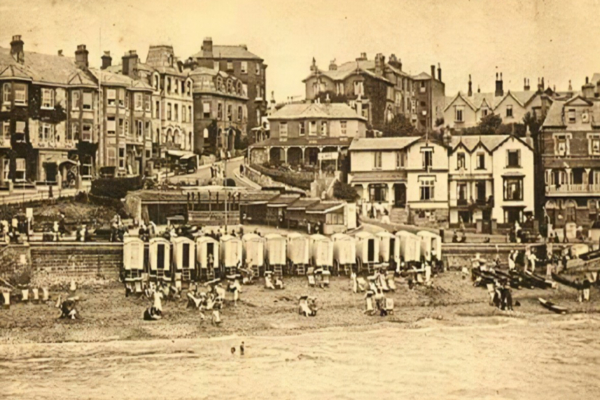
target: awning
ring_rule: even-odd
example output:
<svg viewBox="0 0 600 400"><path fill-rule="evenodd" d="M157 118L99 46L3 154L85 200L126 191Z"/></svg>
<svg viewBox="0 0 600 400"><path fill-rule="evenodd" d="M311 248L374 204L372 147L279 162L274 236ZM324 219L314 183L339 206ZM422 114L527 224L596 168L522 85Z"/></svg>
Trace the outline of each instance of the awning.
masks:
<svg viewBox="0 0 600 400"><path fill-rule="evenodd" d="M181 160L187 160L193 158L197 156L196 154L188 154L183 156L182 155Z"/></svg>
<svg viewBox="0 0 600 400"><path fill-rule="evenodd" d="M195 154L195 153L187 151L172 150L168 150L167 153L169 155L180 158L187 156L188 158L196 155Z"/></svg>
<svg viewBox="0 0 600 400"><path fill-rule="evenodd" d="M59 165L62 165L68 163L73 165L77 165L78 163L79 162L69 159L65 159L67 160L61 161Z"/></svg>

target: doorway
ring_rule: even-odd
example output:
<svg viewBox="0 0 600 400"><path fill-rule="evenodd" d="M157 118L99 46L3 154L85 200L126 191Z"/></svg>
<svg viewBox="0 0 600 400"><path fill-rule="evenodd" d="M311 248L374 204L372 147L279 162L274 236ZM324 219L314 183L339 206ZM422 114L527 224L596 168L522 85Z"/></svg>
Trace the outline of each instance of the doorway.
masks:
<svg viewBox="0 0 600 400"><path fill-rule="evenodd" d="M406 185L404 184L395 184L394 187L394 206L397 207L404 208L406 205Z"/></svg>
<svg viewBox="0 0 600 400"><path fill-rule="evenodd" d="M48 182L56 182L57 175L58 171L58 167L56 163L45 163L44 165L46 178L45 181Z"/></svg>
<svg viewBox="0 0 600 400"><path fill-rule="evenodd" d="M368 261L371 262L375 262L375 243L374 239L368 239Z"/></svg>

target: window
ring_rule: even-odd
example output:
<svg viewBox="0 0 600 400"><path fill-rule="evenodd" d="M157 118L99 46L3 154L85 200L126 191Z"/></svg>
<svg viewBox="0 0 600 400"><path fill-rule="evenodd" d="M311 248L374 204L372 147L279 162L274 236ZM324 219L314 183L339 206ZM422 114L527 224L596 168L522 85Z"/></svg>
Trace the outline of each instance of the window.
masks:
<svg viewBox="0 0 600 400"><path fill-rule="evenodd" d="M420 101L419 105L422 107L426 107L426 105L427 105L425 101Z"/></svg>
<svg viewBox="0 0 600 400"><path fill-rule="evenodd" d="M82 133L81 140L84 141L91 142L92 140L92 125L90 124L83 124L82 127Z"/></svg>
<svg viewBox="0 0 600 400"><path fill-rule="evenodd" d="M574 109L569 109L568 112L568 122L571 123L575 123L576 121L576 110Z"/></svg>
<svg viewBox="0 0 600 400"><path fill-rule="evenodd" d="M151 122L147 121L145 123L145 129L144 131L146 139L151 139L151 128L150 123Z"/></svg>
<svg viewBox="0 0 600 400"><path fill-rule="evenodd" d="M11 100L12 88L11 83L4 83L3 86L2 94L3 104L11 105Z"/></svg>
<svg viewBox="0 0 600 400"><path fill-rule="evenodd" d="M570 155L569 137L566 135L556 135L555 138L555 155L561 156L565 156Z"/></svg>
<svg viewBox="0 0 600 400"><path fill-rule="evenodd" d="M223 118L223 107L222 103L218 103L217 115L217 119L220 120L224 119Z"/></svg>
<svg viewBox="0 0 600 400"><path fill-rule="evenodd" d="M230 60L227 60L227 70L229 70L229 71L234 69L233 64L234 63Z"/></svg>
<svg viewBox="0 0 600 400"><path fill-rule="evenodd" d="M120 135L123 136L125 135L125 129L124 120L123 118L119 118L119 123L118 130Z"/></svg>
<svg viewBox="0 0 600 400"><path fill-rule="evenodd" d="M248 65L247 61L242 61L241 64L241 73L243 74L247 74L248 69Z"/></svg>
<svg viewBox="0 0 600 400"><path fill-rule="evenodd" d="M600 135L596 134L588 134L588 150L590 155L600 155Z"/></svg>
<svg viewBox="0 0 600 400"><path fill-rule="evenodd" d="M108 161L108 165L111 166L116 166L116 149L114 148L109 148L107 149Z"/></svg>
<svg viewBox="0 0 600 400"><path fill-rule="evenodd" d="M355 81L354 84L354 94L357 95L364 95L364 90L363 81Z"/></svg>
<svg viewBox="0 0 600 400"><path fill-rule="evenodd" d="M373 168L376 169L381 169L382 167L382 153L380 152L374 152L374 164Z"/></svg>
<svg viewBox="0 0 600 400"><path fill-rule="evenodd" d="M504 201L519 201L523 200L523 178L504 178Z"/></svg>
<svg viewBox="0 0 600 400"><path fill-rule="evenodd" d="M78 110L80 109L81 95L79 90L76 90L71 92L71 109L74 110Z"/></svg>
<svg viewBox="0 0 600 400"><path fill-rule="evenodd" d="M114 89L107 89L107 105L110 106L115 106L116 104L116 90Z"/></svg>
<svg viewBox="0 0 600 400"><path fill-rule="evenodd" d="M336 94L340 95L344 95L344 84L343 82L339 82L337 83L336 84Z"/></svg>
<svg viewBox="0 0 600 400"><path fill-rule="evenodd" d="M327 136L327 123L326 121L322 121L321 124L321 135L325 136L326 134Z"/></svg>
<svg viewBox="0 0 600 400"><path fill-rule="evenodd" d="M3 176L4 181L8 181L9 180L10 164L10 159L4 158L3 160L2 158Z"/></svg>
<svg viewBox="0 0 600 400"><path fill-rule="evenodd" d="M347 135L347 121L340 121L341 135Z"/></svg>
<svg viewBox="0 0 600 400"><path fill-rule="evenodd" d="M260 67L260 66L257 62L255 65L255 73L256 75L260 75L261 74Z"/></svg>
<svg viewBox="0 0 600 400"><path fill-rule="evenodd" d="M193 122L193 117L192 106L188 106L188 121L186 122Z"/></svg>
<svg viewBox="0 0 600 400"><path fill-rule="evenodd" d="M232 110L232 106L230 103L227 107L227 119L228 121L232 121L233 119Z"/></svg>
<svg viewBox="0 0 600 400"><path fill-rule="evenodd" d="M457 170L466 168L465 161L465 153L461 152L457 154L457 166L456 168Z"/></svg>
<svg viewBox="0 0 600 400"><path fill-rule="evenodd" d="M435 183L434 178L421 178L420 181L420 200L423 201L433 200L434 199L434 195Z"/></svg>
<svg viewBox="0 0 600 400"><path fill-rule="evenodd" d="M243 121L243 110L242 106L238 106L238 121L241 122Z"/></svg>
<svg viewBox="0 0 600 400"><path fill-rule="evenodd" d="M24 143L25 141L25 132L26 122L24 121L16 121L15 127L16 141L20 143Z"/></svg>
<svg viewBox="0 0 600 400"><path fill-rule="evenodd" d="M116 118L113 116L108 116L107 119L107 134L111 135L115 135L116 133Z"/></svg>
<svg viewBox="0 0 600 400"><path fill-rule="evenodd" d="M256 98L261 98L261 88L260 84L257 84L256 87Z"/></svg>
<svg viewBox="0 0 600 400"><path fill-rule="evenodd" d="M426 85L425 81L421 80L423 81L420 81L420 90L419 88L420 93L425 93L426 89Z"/></svg>
<svg viewBox="0 0 600 400"><path fill-rule="evenodd" d="M120 169L124 169L125 167L125 148L119 148L119 167Z"/></svg>
<svg viewBox="0 0 600 400"><path fill-rule="evenodd" d="M122 133L122 135L128 135L130 134L129 129L129 121L130 120L126 119L124 121L124 127Z"/></svg>
<svg viewBox="0 0 600 400"><path fill-rule="evenodd" d="M40 124L39 133L39 141L42 142L54 142L54 125L46 123L42 123Z"/></svg>
<svg viewBox="0 0 600 400"><path fill-rule="evenodd" d="M242 94L243 96L247 96L248 93L248 89L247 84L242 84Z"/></svg>
<svg viewBox="0 0 600 400"><path fill-rule="evenodd" d="M287 137L288 133L288 129L287 122L280 122L279 127L280 138L281 137Z"/></svg>
<svg viewBox="0 0 600 400"><path fill-rule="evenodd" d="M309 126L309 136L316 136L317 134L317 125L316 121L310 121Z"/></svg>
<svg viewBox="0 0 600 400"><path fill-rule="evenodd" d="M171 103L167 103L167 119L169 122L172 118L172 105Z"/></svg>
<svg viewBox="0 0 600 400"><path fill-rule="evenodd" d="M171 92L171 78L167 77L166 80L167 94L170 94Z"/></svg>
<svg viewBox="0 0 600 400"><path fill-rule="evenodd" d="M187 111L185 106L182 106L182 122L187 122Z"/></svg>
<svg viewBox="0 0 600 400"><path fill-rule="evenodd" d="M210 118L211 116L211 104L207 102L204 102L203 105L203 118Z"/></svg>
<svg viewBox="0 0 600 400"><path fill-rule="evenodd" d="M138 138L144 137L143 136L143 122L140 120L136 120L136 134Z"/></svg>
<svg viewBox="0 0 600 400"><path fill-rule="evenodd" d="M507 167L510 168L520 168L520 150L507 150Z"/></svg>
<svg viewBox="0 0 600 400"><path fill-rule="evenodd" d="M174 104L174 121L179 121L179 106L178 104Z"/></svg>
<svg viewBox="0 0 600 400"><path fill-rule="evenodd" d="M404 168L405 164L405 159L406 153L402 151L397 151L396 154L396 167L397 169Z"/></svg>
<svg viewBox="0 0 600 400"><path fill-rule="evenodd" d="M489 112L489 109L485 108L483 108L482 111L482 116L484 117L488 116Z"/></svg>
<svg viewBox="0 0 600 400"><path fill-rule="evenodd" d="M203 137L204 139L208 139L209 137L209 132L207 128L206 127L203 131Z"/></svg>
<svg viewBox="0 0 600 400"><path fill-rule="evenodd" d="M476 169L485 169L485 153L477 153L476 159L477 161Z"/></svg>
<svg viewBox="0 0 600 400"><path fill-rule="evenodd" d="M421 149L422 153L422 165L424 169L430 168L432 165L433 153L432 149L423 148Z"/></svg>
<svg viewBox="0 0 600 400"><path fill-rule="evenodd" d="M462 106L456 106L455 109L455 122L462 122L464 121L463 110L464 112L464 107Z"/></svg>
<svg viewBox="0 0 600 400"><path fill-rule="evenodd" d="M2 138L4 142L10 144L11 137L10 122L11 121L3 121L2 124Z"/></svg>
<svg viewBox="0 0 600 400"><path fill-rule="evenodd" d="M16 161L15 181L22 182L26 181L26 162L25 158L17 158Z"/></svg>
<svg viewBox="0 0 600 400"><path fill-rule="evenodd" d="M151 110L151 96L149 95L145 95L144 98L145 111L150 112Z"/></svg>
<svg viewBox="0 0 600 400"><path fill-rule="evenodd" d="M457 195L458 205L464 205L466 204L467 196L467 183L463 182L458 182L457 185Z"/></svg>
<svg viewBox="0 0 600 400"><path fill-rule="evenodd" d="M84 92L83 95L83 110L92 110L93 108L93 101L92 92Z"/></svg>
<svg viewBox="0 0 600 400"><path fill-rule="evenodd" d="M304 136L306 132L305 122L299 122L299 134L300 136Z"/></svg>
<svg viewBox="0 0 600 400"><path fill-rule="evenodd" d="M506 117L511 118L513 117L513 109L512 105L507 105L506 108Z"/></svg>
<svg viewBox="0 0 600 400"><path fill-rule="evenodd" d="M54 100L55 102L54 95L54 90L52 89L42 89L42 108L44 108L49 109L54 108Z"/></svg>
<svg viewBox="0 0 600 400"><path fill-rule="evenodd" d="M135 110L142 110L142 94L140 93L135 93L134 96L135 106Z"/></svg>
<svg viewBox="0 0 600 400"><path fill-rule="evenodd" d="M130 107L130 96L129 92L125 91L125 108L127 111Z"/></svg>
<svg viewBox="0 0 600 400"><path fill-rule="evenodd" d="M27 103L27 85L25 84L14 84L15 91L14 98L14 104L17 105L26 105Z"/></svg>
<svg viewBox="0 0 600 400"><path fill-rule="evenodd" d="M154 113L153 117L156 118L160 118L160 101L156 101L155 104Z"/></svg>

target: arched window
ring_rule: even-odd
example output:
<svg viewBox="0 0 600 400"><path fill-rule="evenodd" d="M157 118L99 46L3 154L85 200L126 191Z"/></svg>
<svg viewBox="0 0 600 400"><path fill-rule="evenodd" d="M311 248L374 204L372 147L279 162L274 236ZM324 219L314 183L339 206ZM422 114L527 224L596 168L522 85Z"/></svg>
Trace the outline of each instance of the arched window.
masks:
<svg viewBox="0 0 600 400"><path fill-rule="evenodd" d="M242 83L239 81L238 80L236 87L237 85L237 89L236 91L238 95L243 95L242 90Z"/></svg>
<svg viewBox="0 0 600 400"><path fill-rule="evenodd" d="M174 144L179 145L180 143L180 131L176 129L174 133Z"/></svg>
<svg viewBox="0 0 600 400"><path fill-rule="evenodd" d="M171 92L171 79L172 78L168 77L166 79L166 90L169 95Z"/></svg>
<svg viewBox="0 0 600 400"><path fill-rule="evenodd" d="M233 81L230 79L228 79L227 82L227 91L228 93L232 93L233 91Z"/></svg>
<svg viewBox="0 0 600 400"><path fill-rule="evenodd" d="M153 141L156 143L161 143L160 132L160 128L157 128L156 131L155 135L156 135Z"/></svg>
<svg viewBox="0 0 600 400"><path fill-rule="evenodd" d="M219 75L217 78L217 89L218 91L222 91L223 89L223 82L221 77Z"/></svg>
<svg viewBox="0 0 600 400"><path fill-rule="evenodd" d="M167 130L166 137L166 142L168 143L172 143L173 141L173 134L171 129L170 128Z"/></svg>

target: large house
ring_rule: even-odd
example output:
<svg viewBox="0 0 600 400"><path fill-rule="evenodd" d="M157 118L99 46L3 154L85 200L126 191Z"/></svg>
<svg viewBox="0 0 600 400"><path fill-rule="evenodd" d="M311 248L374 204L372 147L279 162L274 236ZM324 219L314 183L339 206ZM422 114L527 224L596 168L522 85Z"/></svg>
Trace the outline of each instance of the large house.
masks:
<svg viewBox="0 0 600 400"><path fill-rule="evenodd" d="M250 129L261 125L261 118L266 115L267 108L266 91L266 72L267 66L262 58L249 51L247 45L213 45L212 38L208 37L203 40L201 51L191 56L185 63L186 68L194 69L202 67L224 72L230 77L241 81L246 98L247 118L247 125Z"/></svg>
<svg viewBox="0 0 600 400"><path fill-rule="evenodd" d="M455 136L450 139L449 148L449 194L450 224L473 224L478 220L489 221L493 219L500 224L510 224L516 221L523 222L525 214L534 212L534 152L531 138L520 138L510 135Z"/></svg>
<svg viewBox="0 0 600 400"><path fill-rule="evenodd" d="M596 74L591 82L587 77L580 94L568 100L555 101L550 108L541 130L539 147L545 175L545 211L548 217L548 222L555 228L561 228L571 221L579 226L588 227L598 219L600 204L600 74Z"/></svg>
<svg viewBox="0 0 600 400"><path fill-rule="evenodd" d="M543 78L539 81L537 90L531 90L528 78L524 80L524 86L522 91L504 90L502 74L496 74L495 91L482 93L479 89L475 92L473 91L471 77L469 76L468 90L466 94L462 92L446 99L446 105L443 112L444 126L458 130L477 126L483 117L493 114L500 116L505 124L522 123L526 113L537 119L543 119L549 107L555 99L568 97L572 96L572 92L558 93L551 89L544 87Z"/></svg>
<svg viewBox="0 0 600 400"><path fill-rule="evenodd" d="M380 129L397 115L403 115L422 131L430 130L443 115L443 109L445 101L445 85L442 80L440 67L436 79L435 66L431 66L431 75L423 73L414 77L402 70L402 62L392 54L387 63L383 54L377 54L374 59L368 60L366 53L362 53L356 60L344 63L338 66L335 61L331 62L327 70L321 70L313 59L310 75L304 79L306 100L314 100L328 95L332 102L340 102L347 103L366 119L373 128Z"/></svg>
<svg viewBox="0 0 600 400"><path fill-rule="evenodd" d="M401 214L399 222L427 223L427 221L444 222L448 220L448 151L446 145L430 139L426 135L421 137L381 138L363 138L354 140L349 150L351 170L347 180L357 191L363 203L363 208L369 204L381 203L392 209L405 210Z"/></svg>
<svg viewBox="0 0 600 400"><path fill-rule="evenodd" d="M95 151L93 144L97 141L98 98L97 83L93 75L87 71L87 51L84 45L78 46L74 59L63 56L60 50L57 56L24 51L24 43L20 35L14 35L10 44L10 49L0 48L0 126L1 130L0 153L0 186L42 184L72 186L78 184L81 175L92 176Z"/></svg>

